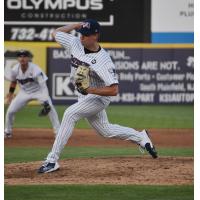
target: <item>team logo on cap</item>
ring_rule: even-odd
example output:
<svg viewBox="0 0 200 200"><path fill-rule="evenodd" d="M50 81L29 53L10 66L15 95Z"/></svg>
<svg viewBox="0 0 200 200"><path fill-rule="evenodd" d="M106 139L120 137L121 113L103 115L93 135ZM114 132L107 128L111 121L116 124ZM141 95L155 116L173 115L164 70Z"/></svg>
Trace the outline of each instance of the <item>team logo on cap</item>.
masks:
<svg viewBox="0 0 200 200"><path fill-rule="evenodd" d="M83 28L87 28L90 29L90 23L88 22L84 23L82 26Z"/></svg>

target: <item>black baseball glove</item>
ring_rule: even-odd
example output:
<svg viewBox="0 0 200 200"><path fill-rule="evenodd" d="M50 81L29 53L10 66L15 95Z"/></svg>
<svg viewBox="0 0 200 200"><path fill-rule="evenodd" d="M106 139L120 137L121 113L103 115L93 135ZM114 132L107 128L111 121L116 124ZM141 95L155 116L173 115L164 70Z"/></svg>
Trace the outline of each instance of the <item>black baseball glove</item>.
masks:
<svg viewBox="0 0 200 200"><path fill-rule="evenodd" d="M43 107L40 111L38 115L38 116L42 117L43 116L49 115L48 114L51 110L51 108L48 102L44 102Z"/></svg>

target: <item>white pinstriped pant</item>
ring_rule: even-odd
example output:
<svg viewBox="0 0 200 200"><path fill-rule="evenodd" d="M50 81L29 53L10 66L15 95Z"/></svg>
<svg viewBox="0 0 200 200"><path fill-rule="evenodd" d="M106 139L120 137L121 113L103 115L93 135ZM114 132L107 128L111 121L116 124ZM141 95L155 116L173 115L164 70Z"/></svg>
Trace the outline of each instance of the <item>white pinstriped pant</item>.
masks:
<svg viewBox="0 0 200 200"><path fill-rule="evenodd" d="M143 135L139 132L131 128L125 127L118 125L109 123L105 109L109 105L109 101L99 96L87 95L85 99L79 101L66 109L62 121L60 129L52 147L52 151L48 154L47 158L47 162L56 162L59 158L61 152L68 140L71 135L76 122L82 118L86 118L90 124L98 133L104 137L112 138L113 137L122 139L127 140L131 140L137 143L141 143L143 139Z"/></svg>

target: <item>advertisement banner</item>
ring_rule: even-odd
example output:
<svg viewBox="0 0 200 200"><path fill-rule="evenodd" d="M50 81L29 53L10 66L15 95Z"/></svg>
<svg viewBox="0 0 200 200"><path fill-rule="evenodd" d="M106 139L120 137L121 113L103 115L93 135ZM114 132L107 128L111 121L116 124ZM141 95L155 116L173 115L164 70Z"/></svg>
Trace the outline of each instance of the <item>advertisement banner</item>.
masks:
<svg viewBox="0 0 200 200"><path fill-rule="evenodd" d="M114 48L116 49L106 48L111 57L116 67L119 80L119 93L116 97L112 97L112 102L118 104L192 104L194 100L193 90L194 91L193 85L194 77L194 55L193 48L177 48L173 49L169 48ZM50 92L54 103L59 104L68 104L76 102L76 92L74 91L74 87L70 82L69 78L70 70L70 54L66 50L59 48L48 48L48 72Z"/></svg>
<svg viewBox="0 0 200 200"><path fill-rule="evenodd" d="M77 95L75 89L73 85L70 81L70 75L71 67L70 69L71 57L71 53L66 50L62 48L48 48L47 50L48 70L48 86L50 95L52 98L53 103L58 104L69 104L74 103L77 99Z"/></svg>
<svg viewBox="0 0 200 200"><path fill-rule="evenodd" d="M194 30L194 0L152 0L152 31L155 32L193 32Z"/></svg>
<svg viewBox="0 0 200 200"><path fill-rule="evenodd" d="M5 41L51 41L53 40L51 36L52 31L61 26L67 25L82 21L89 18L95 18L102 26L101 42L150 42L150 0L126 0L126 4L120 0L41 0L37 1L29 0L4 0L5 22ZM72 34L77 34L74 30Z"/></svg>
<svg viewBox="0 0 200 200"><path fill-rule="evenodd" d="M194 0L152 0L151 17L152 42L157 43L193 43L194 39Z"/></svg>

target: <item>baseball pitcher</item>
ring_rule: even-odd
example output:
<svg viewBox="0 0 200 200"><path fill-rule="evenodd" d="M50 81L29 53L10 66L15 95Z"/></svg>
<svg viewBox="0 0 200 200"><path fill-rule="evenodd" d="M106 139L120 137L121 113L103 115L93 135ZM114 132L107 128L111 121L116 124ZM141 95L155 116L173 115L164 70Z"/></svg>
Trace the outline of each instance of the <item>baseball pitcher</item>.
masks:
<svg viewBox="0 0 200 200"><path fill-rule="evenodd" d="M4 138L12 138L12 128L14 121L14 115L30 101L33 100L37 100L41 103L43 107L41 111L39 112L39 116L44 116L48 115L52 124L54 132L56 136L60 127L60 124L57 113L53 105L49 96L48 90L46 85L47 77L38 66L30 61L31 56L30 51L22 50L17 53L18 63L11 69L10 76L10 80L11 82L9 92L7 95L7 98L9 105L6 115L5 125ZM17 83L19 84L20 90L14 99L14 93Z"/></svg>
<svg viewBox="0 0 200 200"><path fill-rule="evenodd" d="M144 149L146 149L153 158L157 158L157 153L148 135L147 131L143 130L142 133L131 128L109 123L105 109L107 108L110 102L110 97L118 94L118 81L114 65L108 53L99 45L98 41L100 34L100 24L95 20L89 19L84 21L84 22L58 28L53 32L53 36L58 43L67 49L71 48L71 80L79 91L78 102L69 107L65 111L59 131L54 143L52 149L43 165L39 168L38 173L48 173L59 169L58 160L61 152L71 135L77 121L82 118L86 118L91 126L101 135L108 138L119 138L125 140L130 140L137 143L139 145ZM68 33L75 29L81 33L81 37L78 38Z"/></svg>

